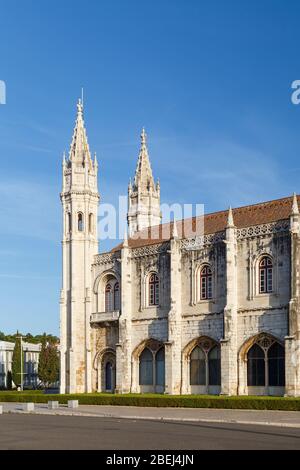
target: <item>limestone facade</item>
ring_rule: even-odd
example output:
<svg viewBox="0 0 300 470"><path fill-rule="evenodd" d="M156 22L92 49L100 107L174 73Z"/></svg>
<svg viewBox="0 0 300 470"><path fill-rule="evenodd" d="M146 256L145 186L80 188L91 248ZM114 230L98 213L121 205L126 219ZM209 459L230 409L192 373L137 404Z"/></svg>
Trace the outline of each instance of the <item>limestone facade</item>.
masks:
<svg viewBox="0 0 300 470"><path fill-rule="evenodd" d="M84 125L82 107L80 102L69 158L63 162L63 189L61 195L63 210L63 278L61 296L61 392L113 391L119 393L154 392L172 394L205 393L231 395L262 394L300 396L300 221L297 196L211 214L204 216L203 232L190 234L182 222L167 224L171 233L165 236L160 220L160 187L154 182L147 149L144 130L134 183L129 186L128 224L130 237L110 252L98 254L97 229L97 210L99 199L97 183L97 160L91 158Z"/></svg>

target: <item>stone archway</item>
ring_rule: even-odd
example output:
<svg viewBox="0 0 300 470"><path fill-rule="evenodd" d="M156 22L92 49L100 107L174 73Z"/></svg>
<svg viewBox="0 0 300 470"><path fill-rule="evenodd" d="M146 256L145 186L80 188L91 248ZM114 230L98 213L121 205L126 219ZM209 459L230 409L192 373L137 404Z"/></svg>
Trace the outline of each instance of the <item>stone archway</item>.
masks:
<svg viewBox="0 0 300 470"><path fill-rule="evenodd" d="M112 348L107 348L98 355L97 362L97 383L98 381L97 390L99 392L103 392L114 393L116 385L116 353Z"/></svg>
<svg viewBox="0 0 300 470"><path fill-rule="evenodd" d="M217 359L219 363L219 376L220 374L220 364L221 360L220 353L220 343L214 339L207 336L202 336L194 339L185 346L182 352L182 383L181 394L219 394L221 390L220 376L218 380L212 380L211 367L214 363L211 359L211 353L217 349L218 351ZM191 363L192 353L198 348L202 353L204 363L203 366L205 370L204 375L205 375L205 379L201 385L191 380Z"/></svg>
<svg viewBox="0 0 300 470"><path fill-rule="evenodd" d="M163 342L151 338L141 342L134 350L132 354L132 384L131 391L134 393L164 393L165 387L165 350ZM151 383L142 383L141 370L144 367L148 367L149 372L152 367L151 379ZM147 357L147 351L149 357Z"/></svg>
<svg viewBox="0 0 300 470"><path fill-rule="evenodd" d="M284 360L285 355L283 342L269 333L263 332L247 339L239 350L238 357L238 372L239 386L238 391L239 395L272 395L279 396L284 395L285 388L284 379ZM274 361L278 372L278 381L274 380L271 372L274 368Z"/></svg>

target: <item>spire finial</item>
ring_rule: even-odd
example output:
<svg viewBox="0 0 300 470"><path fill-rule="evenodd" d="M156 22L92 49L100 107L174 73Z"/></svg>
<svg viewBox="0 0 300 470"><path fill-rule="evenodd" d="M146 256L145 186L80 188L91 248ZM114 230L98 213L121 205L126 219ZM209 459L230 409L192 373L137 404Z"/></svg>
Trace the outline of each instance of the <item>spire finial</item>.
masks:
<svg viewBox="0 0 300 470"><path fill-rule="evenodd" d="M234 227L234 223L233 214L231 206L230 205L228 212L227 225L228 229L230 227Z"/></svg>
<svg viewBox="0 0 300 470"><path fill-rule="evenodd" d="M78 99L77 108L78 114L82 114L83 112L83 103L81 98Z"/></svg>
<svg viewBox="0 0 300 470"><path fill-rule="evenodd" d="M177 223L175 218L173 221L172 229L171 238L174 239L178 239L178 236Z"/></svg>
<svg viewBox="0 0 300 470"><path fill-rule="evenodd" d="M123 247L126 248L128 247L128 233L126 227L124 231L124 236Z"/></svg>
<svg viewBox="0 0 300 470"><path fill-rule="evenodd" d="M141 136L141 141L142 145L146 145L147 139L147 135L145 131L145 129L143 126Z"/></svg>
<svg viewBox="0 0 300 470"><path fill-rule="evenodd" d="M299 209L298 205L297 196L295 192L293 194L292 212L293 215L298 215L299 213Z"/></svg>

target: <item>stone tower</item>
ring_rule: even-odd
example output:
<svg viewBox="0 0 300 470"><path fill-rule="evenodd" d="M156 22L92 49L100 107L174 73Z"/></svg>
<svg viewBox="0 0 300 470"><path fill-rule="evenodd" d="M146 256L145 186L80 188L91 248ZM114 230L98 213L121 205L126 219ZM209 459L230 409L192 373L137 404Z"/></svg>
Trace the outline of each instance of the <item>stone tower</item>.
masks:
<svg viewBox="0 0 300 470"><path fill-rule="evenodd" d="M61 393L91 392L91 357L90 334L91 294L91 268L93 257L98 251L97 224L97 214L99 199L97 180L98 166L96 157L92 160L89 148L83 117L83 106L80 99L77 105L77 116L68 159L63 155L63 185L61 195L63 214L62 265L63 276L60 303L61 307L60 316L61 358L60 382Z"/></svg>
<svg viewBox="0 0 300 470"><path fill-rule="evenodd" d="M147 147L145 130L143 128L141 135L141 147L139 155L135 174L133 184L130 181L128 188L128 213L127 217L129 230L129 236L133 236L135 232L151 226L157 225L161 223L160 198L160 186L159 181L155 184L150 163Z"/></svg>

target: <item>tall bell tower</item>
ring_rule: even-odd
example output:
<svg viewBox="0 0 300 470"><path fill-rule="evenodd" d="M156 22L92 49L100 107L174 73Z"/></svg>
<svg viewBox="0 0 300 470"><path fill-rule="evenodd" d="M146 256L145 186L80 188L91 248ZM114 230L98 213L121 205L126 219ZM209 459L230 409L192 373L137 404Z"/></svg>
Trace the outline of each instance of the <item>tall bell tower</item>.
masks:
<svg viewBox="0 0 300 470"><path fill-rule="evenodd" d="M91 353L90 338L91 334L90 325L92 281L91 274L91 267L94 255L98 253L97 220L99 198L97 179L98 167L96 155L92 161L84 123L82 103L79 99L77 106L77 116L68 159L64 154L62 167L63 173L62 191L60 196L62 204L63 220L62 253L62 285L60 301L60 338L61 342L60 387L61 393L79 393L91 391Z"/></svg>

